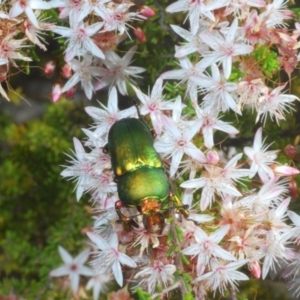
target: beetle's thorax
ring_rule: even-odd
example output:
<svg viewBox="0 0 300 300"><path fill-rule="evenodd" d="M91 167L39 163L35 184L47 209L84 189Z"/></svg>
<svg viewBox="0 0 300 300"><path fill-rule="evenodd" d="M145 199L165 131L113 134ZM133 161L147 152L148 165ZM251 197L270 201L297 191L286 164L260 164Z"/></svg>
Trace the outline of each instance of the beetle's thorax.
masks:
<svg viewBox="0 0 300 300"><path fill-rule="evenodd" d="M120 176L123 175L124 171L123 169L128 170L128 172L132 172L140 168L146 167L151 168L161 168L162 166L162 165L161 161L157 159L153 159L153 161L151 161L151 163L144 159L140 157L136 157L138 158L134 161L130 161L125 164L122 166L116 166L115 170L116 176Z"/></svg>
<svg viewBox="0 0 300 300"><path fill-rule="evenodd" d="M154 198L150 198L142 201L140 206L140 210L142 214L148 214L154 212L159 212L160 210L160 204L159 199Z"/></svg>

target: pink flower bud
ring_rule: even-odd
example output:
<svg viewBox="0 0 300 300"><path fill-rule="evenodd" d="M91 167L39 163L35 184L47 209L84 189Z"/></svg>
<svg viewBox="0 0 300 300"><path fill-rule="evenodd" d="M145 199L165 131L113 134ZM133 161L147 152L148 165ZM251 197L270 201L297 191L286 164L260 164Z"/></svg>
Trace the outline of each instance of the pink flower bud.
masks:
<svg viewBox="0 0 300 300"><path fill-rule="evenodd" d="M130 295L128 291L128 286L126 285L125 287L117 291L109 293L107 297L107 300L133 300Z"/></svg>
<svg viewBox="0 0 300 300"><path fill-rule="evenodd" d="M2 64L4 65L0 65L0 82L2 82L6 80L7 79L8 65L6 64Z"/></svg>
<svg viewBox="0 0 300 300"><path fill-rule="evenodd" d="M294 18L295 14L291 11L287 10L283 10L282 13L286 18Z"/></svg>
<svg viewBox="0 0 300 300"><path fill-rule="evenodd" d="M217 152L212 150L209 150L206 155L207 161L207 163L213 165L217 165L219 163L220 159L220 158Z"/></svg>
<svg viewBox="0 0 300 300"><path fill-rule="evenodd" d="M143 6L143 7L140 12L141 15L147 18L153 17L155 15L155 11L154 9L147 6Z"/></svg>
<svg viewBox="0 0 300 300"><path fill-rule="evenodd" d="M299 196L298 188L297 183L292 177L289 181L288 185L289 187L290 196L295 199L296 198L300 197Z"/></svg>
<svg viewBox="0 0 300 300"><path fill-rule="evenodd" d="M293 167L287 166L288 165L284 165L276 166L276 165L272 167L272 168L275 174L279 176L293 176L299 174L300 172L299 170Z"/></svg>
<svg viewBox="0 0 300 300"><path fill-rule="evenodd" d="M70 89L65 92L65 95L66 99L72 99L75 93L76 89L76 87L74 86L70 88Z"/></svg>
<svg viewBox="0 0 300 300"><path fill-rule="evenodd" d="M295 157L296 151L296 147L292 145L288 145L283 149L285 150L283 150L285 154L288 158L293 159L294 155Z"/></svg>
<svg viewBox="0 0 300 300"><path fill-rule="evenodd" d="M137 27L134 32L135 35L140 42L144 42L146 41L146 37L144 33L140 27Z"/></svg>
<svg viewBox="0 0 300 300"><path fill-rule="evenodd" d="M54 61L52 60L48 62L47 62L44 67L44 74L48 76L52 75L56 67L56 65Z"/></svg>
<svg viewBox="0 0 300 300"><path fill-rule="evenodd" d="M260 278L261 274L261 268L258 261L253 261L251 262L250 263L250 270L252 275L256 278Z"/></svg>
<svg viewBox="0 0 300 300"><path fill-rule="evenodd" d="M68 79L69 78L73 75L72 74L71 68L66 62L66 65L65 63L61 69L61 73L63 77Z"/></svg>
<svg viewBox="0 0 300 300"><path fill-rule="evenodd" d="M61 84L60 82L56 82L52 87L51 98L52 96L52 102L54 102L54 103L60 100L62 95L61 88Z"/></svg>

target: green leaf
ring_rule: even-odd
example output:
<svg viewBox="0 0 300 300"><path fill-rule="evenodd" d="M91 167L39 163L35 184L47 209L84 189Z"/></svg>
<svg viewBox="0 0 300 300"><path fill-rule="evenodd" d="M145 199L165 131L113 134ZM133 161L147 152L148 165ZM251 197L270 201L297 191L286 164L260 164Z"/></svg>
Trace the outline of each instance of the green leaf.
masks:
<svg viewBox="0 0 300 300"><path fill-rule="evenodd" d="M188 259L185 255L181 254L181 258L184 264L189 265L190 263Z"/></svg>
<svg viewBox="0 0 300 300"><path fill-rule="evenodd" d="M138 295L139 300L147 300L151 299L151 295L145 292L140 288L138 288L137 287L136 292Z"/></svg>
<svg viewBox="0 0 300 300"><path fill-rule="evenodd" d="M177 235L177 236L180 242L182 242L183 238L183 233L182 229L178 226L175 227Z"/></svg>
<svg viewBox="0 0 300 300"><path fill-rule="evenodd" d="M189 293L185 294L183 299L186 300L195 300L194 296L193 296L192 292L187 292Z"/></svg>
<svg viewBox="0 0 300 300"><path fill-rule="evenodd" d="M170 257L174 252L174 245L171 245L167 251L166 255L168 256L166 257Z"/></svg>

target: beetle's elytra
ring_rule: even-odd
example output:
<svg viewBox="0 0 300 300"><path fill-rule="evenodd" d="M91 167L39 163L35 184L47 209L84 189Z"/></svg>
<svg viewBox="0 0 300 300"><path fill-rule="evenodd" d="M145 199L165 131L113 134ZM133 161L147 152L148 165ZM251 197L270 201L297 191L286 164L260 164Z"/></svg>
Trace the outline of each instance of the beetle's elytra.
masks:
<svg viewBox="0 0 300 300"><path fill-rule="evenodd" d="M146 230L152 233L161 233L164 226L164 217L160 211L160 204L170 196L170 188L168 179L162 167L162 162L158 154L155 150L153 144L154 143L152 135L148 127L142 120L134 118L127 118L117 121L111 128L108 135L108 143L105 148L107 149L111 157L112 168L116 179L118 192L120 200L116 204L116 210L121 220L136 227L139 227L132 219L122 214L121 209L123 206L128 207L135 207L143 214L143 222Z"/></svg>

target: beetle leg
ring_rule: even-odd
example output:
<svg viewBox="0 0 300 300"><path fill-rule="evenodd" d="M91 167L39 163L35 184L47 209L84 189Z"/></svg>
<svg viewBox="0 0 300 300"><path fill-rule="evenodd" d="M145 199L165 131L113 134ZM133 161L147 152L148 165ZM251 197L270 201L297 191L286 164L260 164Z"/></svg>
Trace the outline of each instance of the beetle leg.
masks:
<svg viewBox="0 0 300 300"><path fill-rule="evenodd" d="M169 195L172 201L177 205L176 209L178 209L180 213L182 213L186 219L187 218L189 217L188 205L183 205L180 199L175 195L171 192L170 191L170 195Z"/></svg>
<svg viewBox="0 0 300 300"><path fill-rule="evenodd" d="M155 131L156 130L151 129L153 130L150 130L151 134L154 140L157 136L157 135Z"/></svg>
<svg viewBox="0 0 300 300"><path fill-rule="evenodd" d="M115 203L115 208L118 215L121 221L127 225L130 225L134 227L139 228L139 225L131 218L126 216L121 212L121 208L124 207L125 207L122 201L120 200Z"/></svg>
<svg viewBox="0 0 300 300"><path fill-rule="evenodd" d="M141 115L139 107L136 101L134 100L132 100L133 104L136 108L138 116L140 120L144 120L143 119Z"/></svg>
<svg viewBox="0 0 300 300"><path fill-rule="evenodd" d="M106 144L103 148L103 150L102 148L103 153L108 154L109 153L108 144Z"/></svg>

